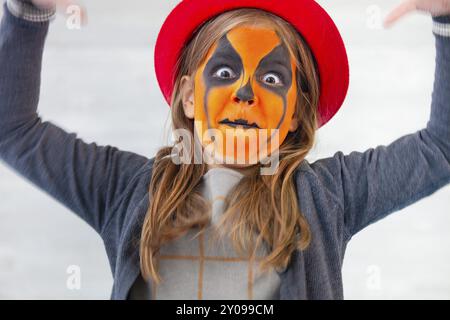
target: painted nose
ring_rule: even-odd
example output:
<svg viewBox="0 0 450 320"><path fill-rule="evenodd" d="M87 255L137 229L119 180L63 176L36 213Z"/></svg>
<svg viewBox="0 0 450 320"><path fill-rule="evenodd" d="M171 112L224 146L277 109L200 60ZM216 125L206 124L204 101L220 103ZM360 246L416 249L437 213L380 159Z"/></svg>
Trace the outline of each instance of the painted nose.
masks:
<svg viewBox="0 0 450 320"><path fill-rule="evenodd" d="M252 87L250 83L250 79L249 79L245 86L241 87L236 93L234 100L236 103L245 102L249 105L253 105L255 102L254 91L253 93Z"/></svg>

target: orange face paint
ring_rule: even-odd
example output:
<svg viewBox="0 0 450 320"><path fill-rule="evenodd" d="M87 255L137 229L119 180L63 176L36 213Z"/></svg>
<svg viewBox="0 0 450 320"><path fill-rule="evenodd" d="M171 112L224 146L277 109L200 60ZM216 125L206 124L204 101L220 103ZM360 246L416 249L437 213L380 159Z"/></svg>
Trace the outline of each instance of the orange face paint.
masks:
<svg viewBox="0 0 450 320"><path fill-rule="evenodd" d="M211 146L210 141L207 137L206 130L215 129L215 136L221 134L223 143L214 145L215 152L223 157L235 159L243 156L239 153L243 151L246 163L253 163L264 156L263 147L268 154L276 150L286 138L295 108L297 93L295 61L286 46L281 40L275 31L269 28L240 26L233 29L215 43L209 51L204 61L198 69L195 75L195 91L194 95L195 107L195 119L197 134L203 138L202 144ZM244 140L243 149L238 145Z"/></svg>

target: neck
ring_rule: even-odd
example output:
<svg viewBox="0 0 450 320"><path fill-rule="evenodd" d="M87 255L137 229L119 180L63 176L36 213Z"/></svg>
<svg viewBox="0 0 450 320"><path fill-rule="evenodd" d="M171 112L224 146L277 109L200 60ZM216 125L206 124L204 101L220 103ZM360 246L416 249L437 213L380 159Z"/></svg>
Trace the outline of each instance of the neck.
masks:
<svg viewBox="0 0 450 320"><path fill-rule="evenodd" d="M245 175L249 174L254 172L258 167L257 165L249 165L229 164L219 164L213 163L215 164L207 164L207 171L214 168L226 168L235 170Z"/></svg>

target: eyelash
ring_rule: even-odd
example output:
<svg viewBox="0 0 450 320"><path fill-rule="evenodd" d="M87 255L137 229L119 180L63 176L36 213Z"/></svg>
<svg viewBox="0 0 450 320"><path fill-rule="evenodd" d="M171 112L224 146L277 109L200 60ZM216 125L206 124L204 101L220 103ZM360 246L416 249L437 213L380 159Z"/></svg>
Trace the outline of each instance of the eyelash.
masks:
<svg viewBox="0 0 450 320"><path fill-rule="evenodd" d="M280 86L284 85L284 80L282 75L277 72L268 72L263 75L262 75L260 80L264 83L271 86ZM268 75L273 75L279 78L280 83L278 84L271 84L264 82L264 77Z"/></svg>
<svg viewBox="0 0 450 320"><path fill-rule="evenodd" d="M283 77L280 73L273 71L265 73L263 76L260 77L260 81L270 86L280 86L284 85L284 81ZM224 78L227 80L232 79L237 76L236 75L237 74L232 68L227 65L222 65L218 67L214 69L213 68L212 76L215 77L224 79L216 75L218 71L225 68L231 70L233 75L231 78ZM270 74L272 74L279 78L279 79L281 83L277 84L271 84L264 82L263 78L266 76Z"/></svg>
<svg viewBox="0 0 450 320"><path fill-rule="evenodd" d="M236 77L237 73L230 67L226 65L222 65L214 69L213 70L211 76L219 78L224 79L220 77L221 76L216 75L218 71L222 70L220 69L226 69L224 68L231 70L232 74L232 77L230 78L225 78L226 80L231 79L235 77Z"/></svg>

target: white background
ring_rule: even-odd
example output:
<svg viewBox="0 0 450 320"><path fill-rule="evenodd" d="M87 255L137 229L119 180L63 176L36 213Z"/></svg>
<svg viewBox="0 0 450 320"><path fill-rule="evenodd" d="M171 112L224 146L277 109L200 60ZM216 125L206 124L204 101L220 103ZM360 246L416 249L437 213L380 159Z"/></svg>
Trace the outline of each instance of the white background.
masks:
<svg viewBox="0 0 450 320"><path fill-rule="evenodd" d="M86 141L112 145L151 157L164 142L169 110L157 86L153 66L153 50L158 31L165 17L178 1L171 0L157 1L133 0L123 1L98 0L87 3L90 23L81 30L69 30L62 15L52 23L44 56L41 100L38 111L45 120L51 120L68 131L75 132ZM385 15L398 1L335 0L319 2L331 15L340 29L348 50L350 65L350 86L347 98L342 108L332 121L318 131L317 143L308 160L331 156L336 152L364 151L371 147L389 143L401 136L424 128L429 116L434 70L435 51L430 17L417 13L407 17L391 30L377 29L377 14ZM101 239L90 227L61 205L0 163L0 299L95 299L109 299L112 283L112 278ZM370 226L355 236L348 246L343 272L345 299L446 299L450 298L450 187L447 186L429 197ZM69 290L66 285L68 275L66 271L71 264L81 267L81 290Z"/></svg>

